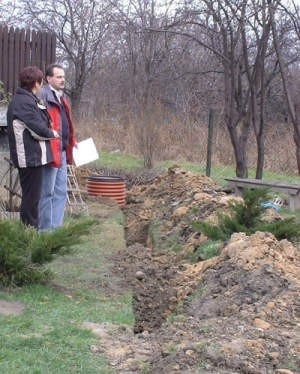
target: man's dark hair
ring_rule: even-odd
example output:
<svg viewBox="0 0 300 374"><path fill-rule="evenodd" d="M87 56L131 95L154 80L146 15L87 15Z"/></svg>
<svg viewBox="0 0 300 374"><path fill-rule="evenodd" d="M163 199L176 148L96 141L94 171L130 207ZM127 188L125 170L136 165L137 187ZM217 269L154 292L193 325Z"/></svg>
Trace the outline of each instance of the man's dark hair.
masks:
<svg viewBox="0 0 300 374"><path fill-rule="evenodd" d="M56 68L64 70L63 66L62 66L59 64L54 63L47 66L45 74L46 78L49 76L49 77L53 77L54 73L54 68Z"/></svg>
<svg viewBox="0 0 300 374"><path fill-rule="evenodd" d="M28 91L31 91L34 87L37 81L40 85L41 84L43 80L43 74L41 70L38 67L34 66L27 66L21 70L19 75L20 87Z"/></svg>

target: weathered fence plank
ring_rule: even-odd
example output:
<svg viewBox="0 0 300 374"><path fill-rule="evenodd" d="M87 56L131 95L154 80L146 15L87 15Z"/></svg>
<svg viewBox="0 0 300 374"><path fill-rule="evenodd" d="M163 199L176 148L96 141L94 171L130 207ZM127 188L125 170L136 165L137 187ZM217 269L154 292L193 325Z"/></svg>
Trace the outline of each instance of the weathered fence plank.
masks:
<svg viewBox="0 0 300 374"><path fill-rule="evenodd" d="M2 69L2 75L0 78L0 79L3 83L5 91L6 89L7 91L8 77L8 28L6 27L3 28L2 38L3 44L2 42L1 59L2 64L3 62ZM5 80L4 78L5 76Z"/></svg>
<svg viewBox="0 0 300 374"><path fill-rule="evenodd" d="M3 43L3 32L4 32L2 28L0 28L0 63L1 61L0 66L0 76L2 76L3 68L3 47L2 49Z"/></svg>
<svg viewBox="0 0 300 374"><path fill-rule="evenodd" d="M33 30L31 34L31 64L35 66L38 64L37 57L37 45L38 41L37 34L35 30Z"/></svg>
<svg viewBox="0 0 300 374"><path fill-rule="evenodd" d="M29 31L30 30L26 30L25 43L25 47L24 45L25 51L25 63L24 61L25 66L29 66L31 62L31 48L30 43L31 35Z"/></svg>
<svg viewBox="0 0 300 374"><path fill-rule="evenodd" d="M13 87L16 87L18 84L18 71L20 71L20 31L18 28L15 30L14 47L14 53L13 51L14 59L14 66L15 68L13 70Z"/></svg>
<svg viewBox="0 0 300 374"><path fill-rule="evenodd" d="M5 93L13 94L18 84L18 76L21 69L26 66L33 65L38 66L43 71L45 71L46 66L51 63L55 62L56 58L56 37L54 33L26 29L10 28L0 25L0 80L4 86Z"/></svg>
<svg viewBox="0 0 300 374"><path fill-rule="evenodd" d="M14 33L14 29L11 27L9 31L8 40L8 75L7 88L8 92L12 93L14 89L13 85L14 77L14 39L15 35Z"/></svg>
<svg viewBox="0 0 300 374"><path fill-rule="evenodd" d="M20 32L20 51L19 49L20 57L20 62L19 69L20 71L21 67L26 66L25 63L25 29L21 29Z"/></svg>

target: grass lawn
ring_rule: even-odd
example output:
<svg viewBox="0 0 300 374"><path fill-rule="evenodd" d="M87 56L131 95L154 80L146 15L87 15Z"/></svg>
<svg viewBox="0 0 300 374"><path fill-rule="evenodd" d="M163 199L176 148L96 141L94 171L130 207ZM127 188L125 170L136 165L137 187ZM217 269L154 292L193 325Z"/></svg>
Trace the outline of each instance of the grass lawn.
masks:
<svg viewBox="0 0 300 374"><path fill-rule="evenodd" d="M143 160L137 157L117 152L109 152L101 151L99 160L91 164L91 166L98 167L129 169L133 170L143 167ZM155 163L154 167L157 167L166 169L172 165L177 164L187 170L205 175L206 171L205 161L201 164L186 162L166 161L162 161ZM226 183L224 178L235 176L235 166L213 165L211 169L211 178L215 180L218 184L223 185ZM265 170L262 178L266 180L283 181L290 183L300 183L300 177L296 175L289 175L272 172ZM249 178L255 178L255 169L249 168Z"/></svg>
<svg viewBox="0 0 300 374"><path fill-rule="evenodd" d="M125 154L123 154L119 152L111 152L101 151L99 155L99 160L96 161L90 164L91 165L96 167L119 168L132 169L139 168L143 167L143 160L131 155Z"/></svg>
<svg viewBox="0 0 300 374"><path fill-rule="evenodd" d="M76 250L74 254L58 258L50 266L54 275L51 287L39 286L26 287L11 293L0 291L0 299L23 302L25 309L24 313L18 316L6 316L0 315L0 373L10 374L25 373L112 373L104 356L100 354L93 354L90 349L91 345L99 343L99 339L90 332L81 328L81 324L86 321L97 323L106 321L116 324L132 326L134 322L131 304L131 294L118 292L118 279L110 275L109 269L111 265L109 255L115 253L125 245L123 236L122 217L119 210L115 210L104 219L99 218L99 222L92 232Z"/></svg>

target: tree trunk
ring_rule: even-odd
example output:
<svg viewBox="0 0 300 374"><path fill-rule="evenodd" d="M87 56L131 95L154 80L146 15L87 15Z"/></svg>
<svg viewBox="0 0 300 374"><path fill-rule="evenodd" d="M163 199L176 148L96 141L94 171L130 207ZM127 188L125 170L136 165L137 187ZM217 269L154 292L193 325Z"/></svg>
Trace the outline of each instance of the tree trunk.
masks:
<svg viewBox="0 0 300 374"><path fill-rule="evenodd" d="M245 116L244 107L239 105L240 103L235 100L235 97L237 93L235 80L236 76L240 74L240 70L236 75L235 70L234 62L232 59L231 64L223 63L224 68L225 104L225 119L234 151L236 166L236 177L247 178L248 174L246 147L249 133L250 121ZM240 125L240 131L239 131L238 127Z"/></svg>
<svg viewBox="0 0 300 374"><path fill-rule="evenodd" d="M78 119L80 116L80 105L81 95L79 91L77 90L72 90L70 94L71 106L72 112L72 116L74 119Z"/></svg>
<svg viewBox="0 0 300 374"><path fill-rule="evenodd" d="M234 151L236 163L236 176L242 178L247 178L248 176L247 158L246 151L246 147L248 136L250 125L249 121L244 121L242 125L242 132L241 136L238 136L236 129L233 125L227 125L229 132Z"/></svg>
<svg viewBox="0 0 300 374"><path fill-rule="evenodd" d="M298 169L298 173L300 174L300 125L299 121L296 121L295 125L294 123L294 140L296 147L296 157ZM296 119L299 117L295 116L295 120Z"/></svg>
<svg viewBox="0 0 300 374"><path fill-rule="evenodd" d="M263 175L264 157L264 138L262 137L256 137L258 154L257 157L256 175L256 179L262 179Z"/></svg>

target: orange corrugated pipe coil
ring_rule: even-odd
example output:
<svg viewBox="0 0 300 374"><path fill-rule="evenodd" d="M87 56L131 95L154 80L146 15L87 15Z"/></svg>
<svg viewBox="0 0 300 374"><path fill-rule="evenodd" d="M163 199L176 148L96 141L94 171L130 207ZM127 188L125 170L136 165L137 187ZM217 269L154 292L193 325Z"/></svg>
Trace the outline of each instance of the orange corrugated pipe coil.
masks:
<svg viewBox="0 0 300 374"><path fill-rule="evenodd" d="M115 176L89 176L87 179L87 191L89 195L97 196L101 196L110 198L114 200L121 206L125 206L125 201L126 191L125 182L123 178Z"/></svg>

